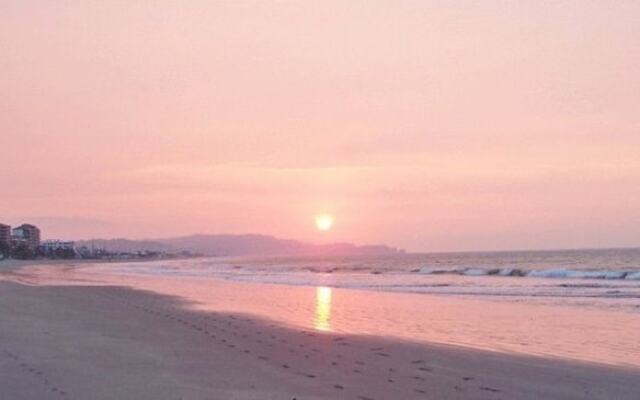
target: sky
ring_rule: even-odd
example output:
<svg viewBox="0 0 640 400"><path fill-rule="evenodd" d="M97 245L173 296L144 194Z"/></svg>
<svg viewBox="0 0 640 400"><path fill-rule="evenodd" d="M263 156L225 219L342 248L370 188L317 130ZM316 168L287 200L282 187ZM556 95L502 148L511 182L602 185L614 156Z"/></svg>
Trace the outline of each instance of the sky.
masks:
<svg viewBox="0 0 640 400"><path fill-rule="evenodd" d="M75 239L97 237L155 238L200 233L260 233L315 242L383 243L413 251L435 251L640 246L640 1L405 1L401 0L305 1L0 1L0 223L39 223L44 237ZM336 221L331 231L321 232L314 227L314 215L332 213Z"/></svg>

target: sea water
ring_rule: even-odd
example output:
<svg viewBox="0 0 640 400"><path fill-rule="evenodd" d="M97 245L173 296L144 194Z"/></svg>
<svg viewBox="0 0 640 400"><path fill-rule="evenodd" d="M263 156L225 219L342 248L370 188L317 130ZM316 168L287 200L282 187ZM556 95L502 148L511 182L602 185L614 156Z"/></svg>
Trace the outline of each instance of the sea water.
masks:
<svg viewBox="0 0 640 400"><path fill-rule="evenodd" d="M200 277L210 277L233 281L304 286L345 288L391 292L405 292L476 298L498 301L541 303L612 309L636 313L640 312L640 248L632 249L617 249L456 253L405 254L389 256L266 257L226 258L208 258L142 263L127 263L109 267L111 271L125 274Z"/></svg>

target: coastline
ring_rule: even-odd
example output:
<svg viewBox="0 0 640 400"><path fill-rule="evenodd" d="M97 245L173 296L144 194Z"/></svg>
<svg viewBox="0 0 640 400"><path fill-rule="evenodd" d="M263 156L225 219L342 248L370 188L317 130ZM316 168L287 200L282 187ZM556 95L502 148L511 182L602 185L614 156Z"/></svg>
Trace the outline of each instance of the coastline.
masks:
<svg viewBox="0 0 640 400"><path fill-rule="evenodd" d="M297 328L240 312L203 310L179 297L119 286L55 285L51 286L0 281L0 307L3 311L3 322L0 326L0 385L10 398L39 399L43 398L96 399L128 398L145 399L202 399L213 398L236 399L423 399L427 398L478 399L611 399L636 399L640 389L640 371L636 369L484 351L453 346L419 343L383 337L350 335ZM10 268L23 268L27 263Z"/></svg>
<svg viewBox="0 0 640 400"><path fill-rule="evenodd" d="M310 329L354 335L370 335L429 344L436 343L489 351L547 358L556 358L630 367L640 369L640 350L636 335L640 328L640 315L635 310L586 307L562 301L540 302L534 297L516 301L490 297L465 297L343 288L331 285L336 274L327 275L310 285L286 285L256 280L236 281L234 272L226 278L220 274L183 275L182 271L190 269L191 261L175 263L109 264L86 264L63 266L28 266L14 274L15 279L30 285L106 285L123 286L182 298L190 302L195 310L251 314L299 329ZM479 278L471 284L483 285Z"/></svg>

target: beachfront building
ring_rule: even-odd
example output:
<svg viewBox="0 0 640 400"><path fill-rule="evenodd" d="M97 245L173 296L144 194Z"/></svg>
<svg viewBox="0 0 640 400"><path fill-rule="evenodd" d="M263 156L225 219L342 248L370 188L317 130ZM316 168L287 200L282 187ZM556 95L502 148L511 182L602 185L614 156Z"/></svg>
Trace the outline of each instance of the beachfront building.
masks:
<svg viewBox="0 0 640 400"><path fill-rule="evenodd" d="M39 247L40 243L40 230L36 226L29 224L23 224L13 229L12 234L12 241L19 242L25 242L30 248L35 249Z"/></svg>
<svg viewBox="0 0 640 400"><path fill-rule="evenodd" d="M9 245L10 241L11 241L11 226L0 223L0 244Z"/></svg>
<svg viewBox="0 0 640 400"><path fill-rule="evenodd" d="M44 256L50 258L60 258L67 259L74 258L78 255L75 249L75 243L72 241L48 240L42 242L39 249L39 253Z"/></svg>
<svg viewBox="0 0 640 400"><path fill-rule="evenodd" d="M41 249L45 252L51 252L59 250L66 250L75 251L75 242L71 241L51 240L46 240L41 243Z"/></svg>
<svg viewBox="0 0 640 400"><path fill-rule="evenodd" d="M10 256L11 242L11 226L0 223L0 260Z"/></svg>

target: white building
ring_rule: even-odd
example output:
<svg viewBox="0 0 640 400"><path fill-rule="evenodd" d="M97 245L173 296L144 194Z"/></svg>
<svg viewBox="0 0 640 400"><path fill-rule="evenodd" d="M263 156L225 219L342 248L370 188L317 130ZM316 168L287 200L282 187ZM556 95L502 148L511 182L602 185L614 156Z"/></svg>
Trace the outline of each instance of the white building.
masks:
<svg viewBox="0 0 640 400"><path fill-rule="evenodd" d="M54 251L59 250L75 250L75 242L71 241L50 240L46 240L41 243L41 248L46 252Z"/></svg>

